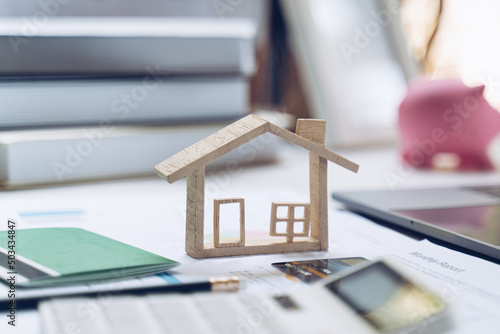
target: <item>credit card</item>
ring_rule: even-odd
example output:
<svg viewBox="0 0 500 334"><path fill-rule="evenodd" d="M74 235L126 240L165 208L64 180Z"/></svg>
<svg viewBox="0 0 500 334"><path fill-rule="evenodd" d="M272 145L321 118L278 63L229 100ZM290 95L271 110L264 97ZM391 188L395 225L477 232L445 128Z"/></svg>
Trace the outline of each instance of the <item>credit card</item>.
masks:
<svg viewBox="0 0 500 334"><path fill-rule="evenodd" d="M272 263L273 266L281 271L306 283L312 283L322 279L334 277L344 270L351 267L369 260L362 257L349 257L347 258L335 258L327 259L295 261Z"/></svg>

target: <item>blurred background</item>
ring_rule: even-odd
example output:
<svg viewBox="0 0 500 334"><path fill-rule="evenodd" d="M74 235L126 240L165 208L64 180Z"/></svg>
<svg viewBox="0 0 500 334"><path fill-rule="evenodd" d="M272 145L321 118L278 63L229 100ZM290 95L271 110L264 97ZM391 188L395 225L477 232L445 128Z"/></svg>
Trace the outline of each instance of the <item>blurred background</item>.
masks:
<svg viewBox="0 0 500 334"><path fill-rule="evenodd" d="M265 110L279 113L266 115L293 129L294 123L280 116L323 118L328 122L327 146L339 149L401 145L401 131L398 127L399 107L412 83L452 79L470 87L485 85L483 96L495 111L500 107L499 71L497 61L500 51L495 37L500 28L495 16L500 5L492 0L474 2L435 0L194 0L38 0L16 1L0 0L0 181L8 187L149 174L154 164L245 114ZM489 154L498 153L498 129L495 125L487 142ZM28 172L26 165L39 165L36 173ZM423 131L420 141L430 136Z"/></svg>

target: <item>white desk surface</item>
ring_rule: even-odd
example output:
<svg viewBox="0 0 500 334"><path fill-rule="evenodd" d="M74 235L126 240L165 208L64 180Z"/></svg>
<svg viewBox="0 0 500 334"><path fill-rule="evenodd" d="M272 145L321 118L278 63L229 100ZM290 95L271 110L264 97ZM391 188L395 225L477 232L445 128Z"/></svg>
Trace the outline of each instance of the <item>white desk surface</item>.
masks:
<svg viewBox="0 0 500 334"><path fill-rule="evenodd" d="M148 242L148 231L157 230L161 233L168 233L167 224L177 224L182 230L184 226L183 214L185 198L185 181L181 180L172 185L157 177L147 178L91 183L26 190L0 192L0 202L3 210L7 209L12 212L26 205L43 207L70 203L99 203L100 216L105 218L85 226L79 226L79 221L45 223L21 222L21 227L52 226L70 226L86 228L147 249L165 255L165 244ZM341 190L380 189L478 184L500 183L500 173L462 173L413 171L404 168L400 163L396 150L392 148L382 149L338 151L342 155L360 165L359 174L354 174L329 162L328 191ZM285 193L308 194L308 152L284 143L279 148L280 152L278 162L274 164L246 167L230 174L223 170L207 174L206 184L214 196L234 187L244 195L246 191L249 196L264 196L273 191ZM19 328L7 328L7 333L40 333L39 320L36 311L19 311L18 318ZM138 203L146 200L158 204L159 209L158 213L143 213L142 208L133 205L135 199ZM173 259L186 263L185 270L196 268L196 263L185 254ZM130 218L128 222L113 219L114 211L107 211L111 206L115 211L118 206L122 212ZM326 253L319 254L322 258L334 257L339 248L334 247ZM298 255L294 253L293 258L309 258L314 252ZM256 259L270 263L274 256L262 256ZM3 329L6 321L2 315L0 333L6 333ZM335 227L336 223L330 214L330 226ZM183 249L177 249L177 254L183 254ZM247 258L240 258L235 261L245 261ZM333 201L330 209L335 211Z"/></svg>

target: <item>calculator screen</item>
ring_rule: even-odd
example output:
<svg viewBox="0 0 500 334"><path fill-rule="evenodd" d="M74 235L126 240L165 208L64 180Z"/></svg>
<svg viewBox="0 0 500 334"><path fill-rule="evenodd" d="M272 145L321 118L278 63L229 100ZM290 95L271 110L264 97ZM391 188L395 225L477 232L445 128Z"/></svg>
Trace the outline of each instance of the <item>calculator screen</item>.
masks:
<svg viewBox="0 0 500 334"><path fill-rule="evenodd" d="M445 307L443 302L418 286L407 280L381 261L375 263L324 286L340 298L379 331L387 331L414 325L427 318L443 311Z"/></svg>

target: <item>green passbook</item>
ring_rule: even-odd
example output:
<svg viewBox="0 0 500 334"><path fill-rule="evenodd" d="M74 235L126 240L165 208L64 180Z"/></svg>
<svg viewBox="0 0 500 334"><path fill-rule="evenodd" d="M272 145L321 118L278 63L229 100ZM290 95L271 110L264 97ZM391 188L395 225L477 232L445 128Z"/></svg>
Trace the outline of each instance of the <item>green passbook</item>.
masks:
<svg viewBox="0 0 500 334"><path fill-rule="evenodd" d="M15 275L17 285L24 286L45 286L63 284L77 284L101 280L130 278L158 273L177 266L178 262L166 258L118 241L78 228L37 228L35 229L18 229L14 233L7 231L0 232L0 277L6 280Z"/></svg>

